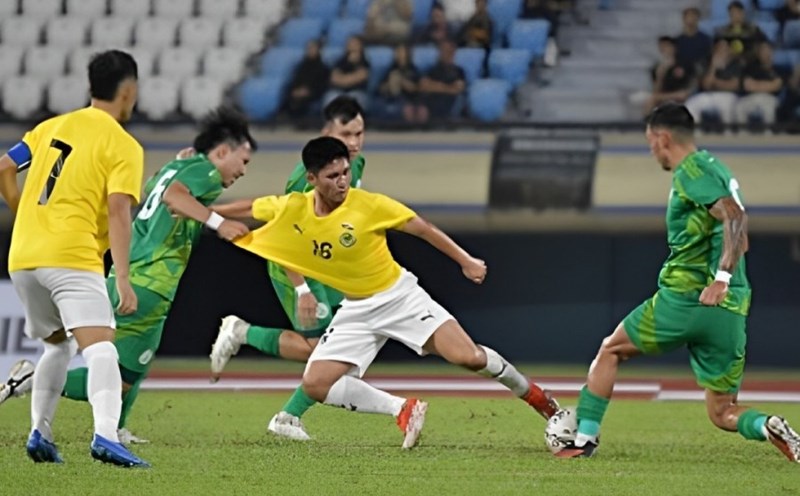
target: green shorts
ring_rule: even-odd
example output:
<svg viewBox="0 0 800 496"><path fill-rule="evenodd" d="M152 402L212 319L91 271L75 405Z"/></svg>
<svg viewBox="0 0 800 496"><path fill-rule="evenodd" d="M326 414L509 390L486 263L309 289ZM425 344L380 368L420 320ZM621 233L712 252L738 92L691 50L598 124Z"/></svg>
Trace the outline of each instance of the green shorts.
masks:
<svg viewBox="0 0 800 496"><path fill-rule="evenodd" d="M718 393L734 393L738 391L742 381L745 358L746 332L746 317L723 308L706 306L691 298L687 298L668 290L662 289L631 312L622 322L627 334L636 347L644 354L657 354L670 351L686 345L690 354L690 362L698 384L702 387Z"/></svg>
<svg viewBox="0 0 800 496"><path fill-rule="evenodd" d="M115 336L115 345L118 351L120 368L123 374L123 379L126 383L131 384L146 376L160 343L164 325L172 303L161 295L139 286L133 285L138 301L137 311L132 314L126 315L115 314L117 325ZM107 283L107 288L112 305L115 309L119 301L114 278L108 278Z"/></svg>
<svg viewBox="0 0 800 496"><path fill-rule="evenodd" d="M304 329L300 323L297 314L297 299L294 286L288 278L283 267L269 260L268 265L269 274L277 295L285 312L291 321L293 328L307 338L320 337L327 328L331 321L335 312L343 299L343 295L338 291L310 278L306 278L306 282L318 302L318 323L314 329Z"/></svg>

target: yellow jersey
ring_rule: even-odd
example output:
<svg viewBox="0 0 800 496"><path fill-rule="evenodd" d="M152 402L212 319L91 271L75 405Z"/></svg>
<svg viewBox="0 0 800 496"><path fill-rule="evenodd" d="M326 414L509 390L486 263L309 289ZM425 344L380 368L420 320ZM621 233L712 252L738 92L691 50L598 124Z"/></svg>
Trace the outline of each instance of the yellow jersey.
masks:
<svg viewBox="0 0 800 496"><path fill-rule="evenodd" d="M254 201L252 209L254 218L268 223L235 242L238 246L287 268L310 277L347 295L355 297L368 297L391 287L398 280L402 269L392 257L386 242L386 229L400 228L417 215L404 205L386 196L357 189L350 189L344 202L326 217L317 217L314 211L314 192L263 197Z"/></svg>
<svg viewBox="0 0 800 496"><path fill-rule="evenodd" d="M129 194L138 204L143 174L144 160L142 146L107 112L92 107L88 107L43 121L24 136L23 141L30 151L31 160L14 225L9 255L9 271L48 267L76 269L104 273L103 255L108 248L108 196L113 193Z"/></svg>

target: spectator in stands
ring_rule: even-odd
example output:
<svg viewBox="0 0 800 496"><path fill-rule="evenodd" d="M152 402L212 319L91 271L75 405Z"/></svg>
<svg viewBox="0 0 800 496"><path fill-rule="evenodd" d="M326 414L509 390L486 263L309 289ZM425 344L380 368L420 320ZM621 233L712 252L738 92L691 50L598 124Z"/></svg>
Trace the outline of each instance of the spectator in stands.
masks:
<svg viewBox="0 0 800 496"><path fill-rule="evenodd" d="M487 10L487 0L475 0L475 11L473 14L462 27L459 37L460 45L466 47L490 49L492 40L493 22Z"/></svg>
<svg viewBox="0 0 800 496"><path fill-rule="evenodd" d="M418 39L418 43L423 44L438 44L444 41L450 40L454 40L454 36L446 17L444 9L441 4L434 4L431 11L429 23L425 26Z"/></svg>
<svg viewBox="0 0 800 496"><path fill-rule="evenodd" d="M412 7L411 0L373 0L368 12L365 27L365 40L369 43L394 45L407 42L411 34L412 20Z"/></svg>
<svg viewBox="0 0 800 496"><path fill-rule="evenodd" d="M448 40L439 44L439 60L421 80L419 86L421 101L427 110L427 114L436 118L442 118L449 117L457 110L456 106L466 87L464 71L454 63L456 45Z"/></svg>
<svg viewBox="0 0 800 496"><path fill-rule="evenodd" d="M635 104L643 104L642 111L646 115L656 106L666 101L684 102L693 92L695 85L695 80L693 68L679 65L676 59L676 46L673 38L665 36L659 38L658 43L660 59L651 70L653 89L651 93L641 92L631 95L631 102Z"/></svg>
<svg viewBox="0 0 800 496"><path fill-rule="evenodd" d="M346 52L333 68L330 78L330 89L325 96L323 106L327 104L341 94L345 94L357 100L363 109L367 110L369 101L367 90L370 70L369 64L365 56L363 43L360 37L354 36L347 41Z"/></svg>
<svg viewBox="0 0 800 496"><path fill-rule="evenodd" d="M779 103L778 96L783 87L783 80L773 67L773 53L772 46L767 42L760 42L757 47L757 59L745 66L742 78L742 96L738 99L735 109L736 120L740 124L747 124L753 114L760 114L762 122L766 125L772 125L775 121L777 108Z"/></svg>
<svg viewBox="0 0 800 496"><path fill-rule="evenodd" d="M774 13L776 19L780 24L781 32L786 22L790 20L800 19L800 0L786 0L785 5Z"/></svg>
<svg viewBox="0 0 800 496"><path fill-rule="evenodd" d="M740 58L732 56L730 49L729 42L723 38L715 41L710 64L700 83L701 92L689 98L686 102L686 106L694 118L696 122L701 122L704 113L715 112L719 117L721 122L727 125L733 123L734 111L738 96L743 67Z"/></svg>
<svg viewBox="0 0 800 496"><path fill-rule="evenodd" d="M677 54L677 62L684 67L693 66L698 73L704 71L708 64L711 52L712 39L706 34L699 30L700 10L694 7L684 9L682 15L683 25L683 29L680 35L675 38Z"/></svg>
<svg viewBox="0 0 800 496"><path fill-rule="evenodd" d="M757 43L766 39L765 35L761 31L756 25L747 21L745 8L741 1L735 0L728 5L729 23L717 29L715 34L715 38L723 38L729 41L731 52L736 56L744 57L746 63L750 61L754 55L754 50Z"/></svg>
<svg viewBox="0 0 800 496"><path fill-rule="evenodd" d="M559 20L560 14L560 3L556 0L524 0L520 17L527 19L543 19L550 22L550 28L549 37L556 37L558 33Z"/></svg>
<svg viewBox="0 0 800 496"><path fill-rule="evenodd" d="M785 98L778 110L778 120L785 122L800 123L800 62L794 68L793 73L788 82Z"/></svg>
<svg viewBox="0 0 800 496"><path fill-rule="evenodd" d="M465 22L475 13L475 4L466 0L438 0L439 2L444 8L448 22L461 24Z"/></svg>
<svg viewBox="0 0 800 496"><path fill-rule="evenodd" d="M388 117L393 118L402 116L406 122L427 122L427 109L418 103L418 88L420 76L418 71L411 61L409 49L406 45L398 45L394 51L394 62L379 88L379 92L384 101L383 107Z"/></svg>
<svg viewBox="0 0 800 496"><path fill-rule="evenodd" d="M305 56L294 72L289 88L289 97L287 103L287 112L294 117L307 115L311 104L321 98L328 86L330 71L321 59L319 42L315 40L307 42Z"/></svg>

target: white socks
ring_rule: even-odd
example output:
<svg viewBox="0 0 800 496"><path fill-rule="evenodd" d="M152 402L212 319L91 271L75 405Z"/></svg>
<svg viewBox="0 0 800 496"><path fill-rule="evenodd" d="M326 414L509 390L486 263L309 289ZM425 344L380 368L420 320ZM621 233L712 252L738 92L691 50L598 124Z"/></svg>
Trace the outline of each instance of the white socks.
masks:
<svg viewBox="0 0 800 496"><path fill-rule="evenodd" d="M362 380L352 376L344 376L332 385L324 402L325 404L363 413L376 413L397 416L400 412L405 402L404 398L398 397L373 387Z"/></svg>
<svg viewBox="0 0 800 496"><path fill-rule="evenodd" d="M528 393L530 388L528 379L494 350L483 345L479 345L485 352L487 358L487 362L485 368L478 371L479 375L494 379L506 387L519 397L524 397Z"/></svg>
<svg viewBox="0 0 800 496"><path fill-rule="evenodd" d="M89 346L82 351L88 370L87 392L89 401L92 406L95 426L95 433L114 442L118 442L117 427L119 421L122 403L121 394L122 382L118 362L118 355L115 346L109 341L102 341Z"/></svg>
<svg viewBox="0 0 800 496"><path fill-rule="evenodd" d="M71 356L69 339L57 344L44 343L44 352L37 364L33 378L31 408L32 429L38 429L44 438L52 442L53 436L51 425L60 396L66 382L66 373Z"/></svg>

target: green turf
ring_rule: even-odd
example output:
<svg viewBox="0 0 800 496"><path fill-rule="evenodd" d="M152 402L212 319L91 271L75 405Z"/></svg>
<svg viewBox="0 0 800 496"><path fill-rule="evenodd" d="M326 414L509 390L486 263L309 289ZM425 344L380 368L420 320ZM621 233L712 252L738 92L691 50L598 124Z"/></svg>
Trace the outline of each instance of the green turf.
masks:
<svg viewBox="0 0 800 496"><path fill-rule="evenodd" d="M441 397L429 397L431 404L420 448L407 452L400 450L401 436L392 419L317 406L308 413L305 423L315 440L305 444L279 440L265 434L266 420L282 404L285 394L142 392L129 427L137 434L150 439L152 444L135 447L135 452L155 465L151 470L126 470L94 463L87 454L91 428L88 405L62 399L55 428L66 465L35 465L25 457L23 448L28 428L29 400L11 400L0 406L0 494L152 495L257 494L284 495L523 495L800 495L800 465L787 462L769 443L746 442L737 435L714 430L707 422L702 403L613 402L609 410L598 457L587 460L562 460L551 457L542 440L543 421L518 400ZM800 424L800 405L763 405L764 410L781 412Z"/></svg>

